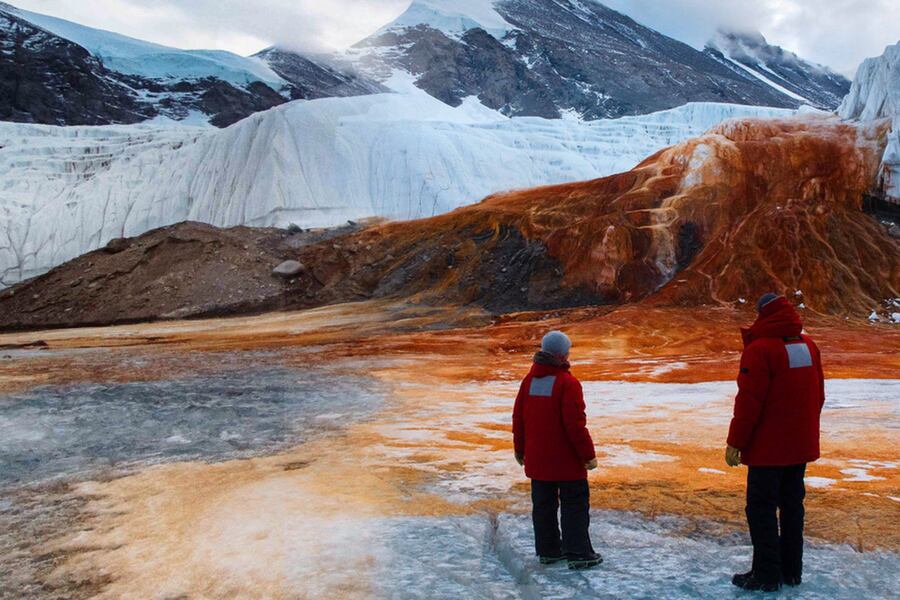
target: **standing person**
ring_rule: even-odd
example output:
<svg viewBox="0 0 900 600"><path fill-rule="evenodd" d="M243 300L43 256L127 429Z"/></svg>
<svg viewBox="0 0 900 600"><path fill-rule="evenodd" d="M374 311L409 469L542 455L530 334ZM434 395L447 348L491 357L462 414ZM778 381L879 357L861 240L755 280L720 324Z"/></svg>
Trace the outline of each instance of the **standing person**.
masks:
<svg viewBox="0 0 900 600"><path fill-rule="evenodd" d="M536 552L542 564L552 564L566 559L570 569L583 569L599 565L603 558L593 550L589 535L589 492L587 470L596 468L597 464L592 438L586 427L586 415L581 384L569 371L568 359L571 342L563 332L551 331L543 337L540 350L534 357L530 371L521 384L513 410L513 426L515 457L531 480L532 512ZM561 507L561 535L557 517Z"/></svg>
<svg viewBox="0 0 900 600"><path fill-rule="evenodd" d="M820 413L824 402L824 379L819 350L811 338L801 333L803 326L799 315L786 298L770 293L761 297L757 304L758 318L749 330L743 329L744 346L732 419L727 439L726 462L732 467L742 463L748 466L746 514L753 548L752 568L748 573L734 575L733 584L744 589L770 592L780 590L782 583L793 586L801 584L805 493L804 478L806 464L819 458Z"/></svg>

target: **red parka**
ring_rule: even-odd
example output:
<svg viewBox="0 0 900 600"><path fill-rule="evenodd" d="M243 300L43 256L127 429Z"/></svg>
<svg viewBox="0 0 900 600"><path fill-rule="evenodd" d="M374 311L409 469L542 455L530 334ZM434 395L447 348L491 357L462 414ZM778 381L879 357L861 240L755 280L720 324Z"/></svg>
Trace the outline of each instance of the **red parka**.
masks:
<svg viewBox="0 0 900 600"><path fill-rule="evenodd" d="M522 382L515 403L513 413L513 430L515 453L520 456L524 455L526 477L544 481L568 481L587 478L585 463L595 457L594 443L586 427L585 406L581 383L564 367L533 363L531 370Z"/></svg>
<svg viewBox="0 0 900 600"><path fill-rule="evenodd" d="M801 333L803 327L799 315L787 299L780 297L763 307L758 319L749 330L742 330L745 345L741 361L736 398L727 443L741 451L741 462L750 466L783 466L811 462L819 458L820 413L824 402L824 379L819 350L811 338Z"/></svg>

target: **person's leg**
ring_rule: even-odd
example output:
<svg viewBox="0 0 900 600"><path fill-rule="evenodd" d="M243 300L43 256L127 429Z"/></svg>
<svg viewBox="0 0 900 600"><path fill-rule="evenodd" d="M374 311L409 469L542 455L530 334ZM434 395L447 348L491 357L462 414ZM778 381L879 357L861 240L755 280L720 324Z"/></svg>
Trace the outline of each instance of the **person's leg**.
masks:
<svg viewBox="0 0 900 600"><path fill-rule="evenodd" d="M589 492L589 486L587 480L581 480L560 482L561 523L562 527L562 549L565 554L583 557L593 555L594 551L589 536L590 511Z"/></svg>
<svg viewBox="0 0 900 600"><path fill-rule="evenodd" d="M557 513L559 506L559 491L557 482L531 480L531 487L533 506L532 512L536 554L543 557L556 557L562 555L561 542Z"/></svg>
<svg viewBox="0 0 900 600"><path fill-rule="evenodd" d="M764 583L778 583L781 579L781 561L777 515L781 468L777 467L748 467L746 514L753 548L753 560L752 571L754 578Z"/></svg>
<svg viewBox="0 0 900 600"><path fill-rule="evenodd" d="M804 504L805 492L804 479L806 464L784 467L784 472L781 483L779 503L780 515L780 550L782 573L785 581L792 584L800 583L802 573L803 541L804 517Z"/></svg>

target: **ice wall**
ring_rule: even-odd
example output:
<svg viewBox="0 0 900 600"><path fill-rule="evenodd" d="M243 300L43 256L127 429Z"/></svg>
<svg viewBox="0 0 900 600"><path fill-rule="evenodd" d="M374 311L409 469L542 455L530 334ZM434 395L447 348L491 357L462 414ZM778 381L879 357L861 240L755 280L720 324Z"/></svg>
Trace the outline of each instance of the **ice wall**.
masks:
<svg viewBox="0 0 900 600"><path fill-rule="evenodd" d="M859 68L850 90L838 110L840 116L847 119L870 120L885 118L892 118L892 130L888 135L887 145L883 157L881 171L882 185L886 196L900 204L900 43L887 47L881 56L866 59Z"/></svg>

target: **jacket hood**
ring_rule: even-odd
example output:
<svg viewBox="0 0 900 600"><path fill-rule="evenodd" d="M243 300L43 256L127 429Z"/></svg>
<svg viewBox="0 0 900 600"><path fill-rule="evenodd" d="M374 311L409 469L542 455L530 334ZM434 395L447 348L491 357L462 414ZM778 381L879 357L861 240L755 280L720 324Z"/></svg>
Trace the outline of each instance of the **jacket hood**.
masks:
<svg viewBox="0 0 900 600"><path fill-rule="evenodd" d="M780 297L764 306L755 323L748 329L741 329L742 336L745 346L760 338L772 338L795 337L800 335L803 328L802 320L792 304L785 297Z"/></svg>
<svg viewBox="0 0 900 600"><path fill-rule="evenodd" d="M548 375L552 375L564 372L568 372L568 365L564 366L553 365L545 364L533 363L531 367L530 374L535 377L543 377Z"/></svg>

